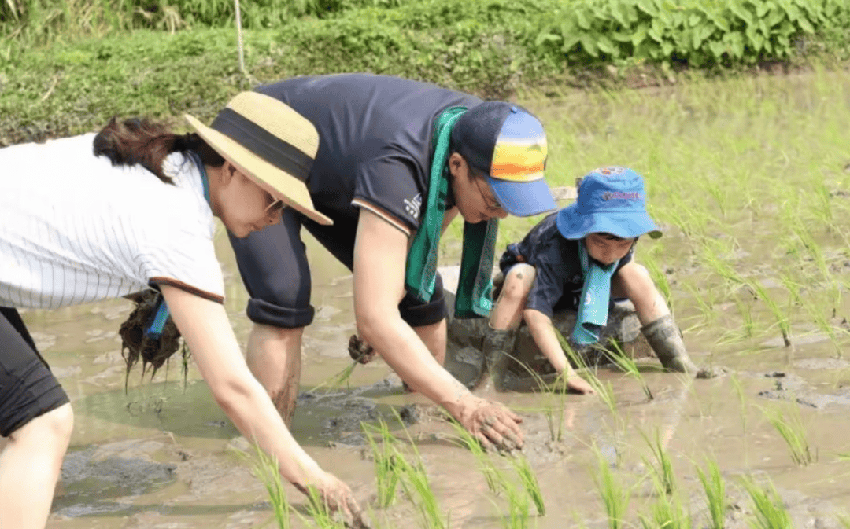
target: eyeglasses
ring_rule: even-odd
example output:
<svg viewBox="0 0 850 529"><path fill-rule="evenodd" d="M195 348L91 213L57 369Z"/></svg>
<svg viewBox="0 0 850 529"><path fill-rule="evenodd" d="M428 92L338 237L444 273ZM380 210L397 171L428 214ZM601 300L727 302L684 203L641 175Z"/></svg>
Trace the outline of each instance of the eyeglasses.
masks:
<svg viewBox="0 0 850 529"><path fill-rule="evenodd" d="M484 200L486 209L491 212L498 212L502 211L502 206L498 200L495 197L488 185L486 190L482 188L480 182L485 179L482 177L474 176L473 179L476 183L478 189Z"/></svg>

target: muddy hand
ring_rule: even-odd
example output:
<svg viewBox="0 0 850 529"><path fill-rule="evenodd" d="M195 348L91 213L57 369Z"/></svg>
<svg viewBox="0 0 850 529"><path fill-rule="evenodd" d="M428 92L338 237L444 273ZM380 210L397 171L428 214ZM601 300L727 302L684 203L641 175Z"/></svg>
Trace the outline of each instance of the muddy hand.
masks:
<svg viewBox="0 0 850 529"><path fill-rule="evenodd" d="M521 449L523 445L523 435L519 425L523 421L520 417L501 404L482 399L470 394L465 397L462 406L458 419L465 428L488 449L495 449L508 452Z"/></svg>
<svg viewBox="0 0 850 529"><path fill-rule="evenodd" d="M361 510L350 489L346 484L330 473L323 472L320 476L313 479L310 486L316 488L319 494L319 498L331 511L341 513L346 527L352 529L369 529L370 525ZM302 486L297 486L300 490L309 496L310 492Z"/></svg>
<svg viewBox="0 0 850 529"><path fill-rule="evenodd" d="M349 354L352 359L361 364L366 364L370 362L375 358L376 354L374 350L369 344L362 340L355 334L350 336L348 347Z"/></svg>

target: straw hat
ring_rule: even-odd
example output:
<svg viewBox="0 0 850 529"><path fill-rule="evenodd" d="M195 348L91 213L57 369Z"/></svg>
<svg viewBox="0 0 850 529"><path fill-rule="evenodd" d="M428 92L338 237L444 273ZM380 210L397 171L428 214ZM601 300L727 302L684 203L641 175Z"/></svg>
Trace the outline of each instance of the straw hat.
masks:
<svg viewBox="0 0 850 529"><path fill-rule="evenodd" d="M315 209L305 182L317 152L319 143L318 133L312 123L282 102L274 98L254 92L242 92L234 97L215 119L211 127L207 127L189 114L184 115L188 122L208 144L261 187L272 195L320 224L327 225L333 224L332 220Z"/></svg>

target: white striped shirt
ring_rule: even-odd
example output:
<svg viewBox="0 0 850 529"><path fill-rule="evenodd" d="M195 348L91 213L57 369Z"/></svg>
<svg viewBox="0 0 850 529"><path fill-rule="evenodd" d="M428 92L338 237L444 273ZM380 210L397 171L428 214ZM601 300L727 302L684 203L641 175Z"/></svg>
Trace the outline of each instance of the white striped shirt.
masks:
<svg viewBox="0 0 850 529"><path fill-rule="evenodd" d="M107 158L93 156L93 133L39 144L23 144L0 149L0 306L43 308L53 308L117 297L143 290L153 284L171 284L220 303L223 299L224 288L222 273L213 248L214 222L212 212L204 197L200 173L193 162L180 153L171 153L164 163L164 172L173 178L176 185L167 185L143 167L113 167Z"/></svg>

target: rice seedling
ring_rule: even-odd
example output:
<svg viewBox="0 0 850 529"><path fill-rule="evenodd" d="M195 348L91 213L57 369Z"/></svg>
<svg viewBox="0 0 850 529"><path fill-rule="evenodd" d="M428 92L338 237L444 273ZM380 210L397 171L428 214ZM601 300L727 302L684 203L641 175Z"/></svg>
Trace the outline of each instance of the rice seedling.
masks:
<svg viewBox="0 0 850 529"><path fill-rule="evenodd" d="M749 496L753 505L753 512L754 516L750 525L756 529L785 529L793 527L790 517L781 499L772 484L768 483L767 487L761 487L750 478L744 477L741 481Z"/></svg>
<svg viewBox="0 0 850 529"><path fill-rule="evenodd" d="M309 520L313 524L320 529L346 529L347 525L340 517L335 516L317 488L309 486L307 495L309 500L307 509L309 517L298 514L305 522Z"/></svg>
<svg viewBox="0 0 850 529"><path fill-rule="evenodd" d="M788 418L778 409L771 409L765 410L765 415L768 420L774 427L787 444L791 453L792 460L799 466L806 466L817 459L817 452L811 448L799 412L795 406L794 411Z"/></svg>
<svg viewBox="0 0 850 529"><path fill-rule="evenodd" d="M606 355L620 369L640 383L647 400L653 400L654 396L651 390L648 386L645 379L641 374L633 358L625 353L618 343L615 342L611 344L615 353Z"/></svg>
<svg viewBox="0 0 850 529"><path fill-rule="evenodd" d="M658 489L665 494L669 495L673 493L675 485L675 479L672 466L672 463L661 439L660 431L656 428L654 438L650 439L642 430L641 435L650 448L654 464L648 462L649 466L653 469L653 475L658 485Z"/></svg>
<svg viewBox="0 0 850 529"><path fill-rule="evenodd" d="M435 494L429 482L426 470L415 444L407 431L411 449L415 457L415 462L411 463L396 449L395 454L395 470L399 475L401 484L407 495L416 507L420 514L425 528L432 529L444 529L448 527L448 522L443 516Z"/></svg>
<svg viewBox="0 0 850 529"><path fill-rule="evenodd" d="M494 464L492 460L485 452L481 443L471 435L472 434L457 422L451 422L452 425L459 437L461 446L469 449L475 459L479 469L484 477L489 490L495 495L499 495L503 488L502 483L504 479L504 475Z"/></svg>
<svg viewBox="0 0 850 529"><path fill-rule="evenodd" d="M707 472L697 467L696 469L706 497L706 502L711 523L709 527L712 529L724 529L725 525L725 516L727 505L725 486L716 461L707 461Z"/></svg>
<svg viewBox="0 0 850 529"><path fill-rule="evenodd" d="M766 304L776 320L784 342L785 347L791 347L791 342L790 337L791 333L789 320L785 312L781 309L776 301L757 280L746 282L753 291L757 298L761 300Z"/></svg>
<svg viewBox="0 0 850 529"><path fill-rule="evenodd" d="M255 443L254 447L257 460L253 466L254 473L261 480L267 491L272 510L278 529L289 529L291 526L291 507L286 497L283 483L276 458L268 455L264 452Z"/></svg>
<svg viewBox="0 0 850 529"><path fill-rule="evenodd" d="M690 516L686 511L682 503L677 496L671 496L660 492L656 501L651 508L651 516L647 517L643 515L639 517L641 525L645 529L689 529L693 526Z"/></svg>
<svg viewBox="0 0 850 529"><path fill-rule="evenodd" d="M534 504L540 517L545 515L545 505L538 480L528 460L523 456L518 456L512 459L512 466L519 480L519 486L514 485L511 479L495 466L491 458L483 450L480 443L465 429L457 424L453 424L463 446L469 448L476 460L480 470L484 476L489 489L494 495L504 495L509 505L507 521L510 528L526 527L530 513L530 504Z"/></svg>
<svg viewBox="0 0 850 529"><path fill-rule="evenodd" d="M352 363L336 374L323 381L314 387L313 391L327 387L328 388L339 388L343 383L347 383L347 388L350 389L350 377L358 363L357 361L352 361Z"/></svg>
<svg viewBox="0 0 850 529"><path fill-rule="evenodd" d="M593 448L597 458L598 468L598 473L594 478L598 487L608 520L608 525L609 529L623 529L626 525L625 517L631 497L631 490L626 488L614 475L608 461L595 444Z"/></svg>
<svg viewBox="0 0 850 529"><path fill-rule="evenodd" d="M520 456L513 459L514 467L527 495L535 505L538 515L543 516L546 514L545 504L537 477L532 468L528 460L525 456Z"/></svg>
<svg viewBox="0 0 850 529"><path fill-rule="evenodd" d="M597 395L601 398L615 418L618 417L616 410L616 402L610 382L603 383L588 367L584 360L570 345L564 336L555 328L555 333L561 346L570 362L577 366L578 370L582 371L584 377L593 388Z"/></svg>
<svg viewBox="0 0 850 529"><path fill-rule="evenodd" d="M561 394L567 392L567 387L565 373L560 373L551 384L546 382L538 373L522 362L517 362L529 375L535 382L540 393L545 395L543 407L543 412L546 418L551 441L555 442L559 442L563 439L565 405L564 400Z"/></svg>
<svg viewBox="0 0 850 529"><path fill-rule="evenodd" d="M739 296L734 295L735 302L742 320L742 324L741 329L742 329L744 338L750 338L753 336L754 324L751 309L749 304Z"/></svg>
<svg viewBox="0 0 850 529"><path fill-rule="evenodd" d="M395 445L397 441L390 432L386 423L382 419L377 427L361 422L361 427L366 435L367 441L371 449L375 465L377 496L377 503L379 508L387 508L396 501L396 492L400 479L397 462L398 458L398 453ZM375 440L375 436L380 437L380 444Z"/></svg>

